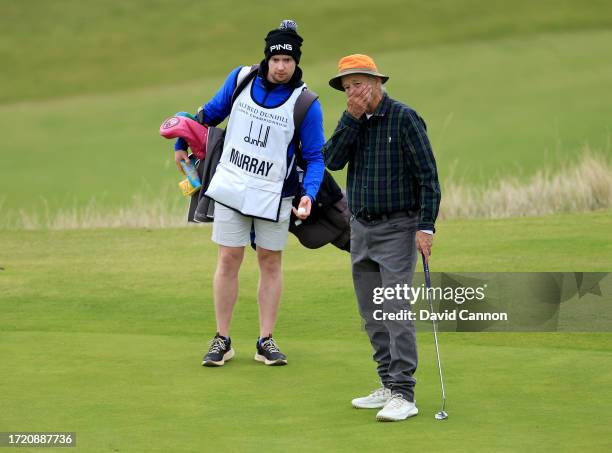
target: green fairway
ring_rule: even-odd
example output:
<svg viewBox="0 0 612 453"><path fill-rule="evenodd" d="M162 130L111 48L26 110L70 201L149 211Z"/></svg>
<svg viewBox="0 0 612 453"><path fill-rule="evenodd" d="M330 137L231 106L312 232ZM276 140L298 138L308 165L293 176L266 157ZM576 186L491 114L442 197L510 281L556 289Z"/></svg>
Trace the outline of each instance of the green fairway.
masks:
<svg viewBox="0 0 612 453"><path fill-rule="evenodd" d="M451 418L442 423L432 419L441 399L430 330L419 331L420 360L416 395L421 414L413 420L396 424L375 423L374 412L351 409L349 399L377 387L375 369L354 301L347 253L328 247L314 251L303 250L293 238L285 255L285 292L276 336L290 359L289 367L268 369L252 360L257 333L256 262L249 251L241 275L241 293L235 314L232 337L238 356L222 369L202 368L199 361L215 328L210 289L216 249L209 239L210 229L206 227L162 230L105 230L49 232L0 232L0 291L2 298L0 325L0 351L4 409L0 413L0 431L76 431L80 451L260 451L263 431L275 433L264 441L269 451L375 451L409 445L414 449L463 451L574 450L608 451L611 396L603 390L612 384L612 336L608 333L522 333L440 334ZM490 221L441 222L431 269L449 271L516 270L520 271L561 270L608 271L611 267L610 213ZM581 233L584 221L591 225L588 237Z"/></svg>
<svg viewBox="0 0 612 453"><path fill-rule="evenodd" d="M522 334L523 346L497 344L511 343L517 334L481 334L488 344L473 344L474 334L442 334L441 338L449 400L449 420L437 423L432 416L439 408L439 393L432 342L427 332L418 335L421 356L416 393L420 416L399 424L378 424L374 419L375 411L357 411L350 406L351 398L377 387L366 336L355 327L356 319L349 314L346 328L339 327L345 338L315 338L290 332L291 325L284 326L282 343L292 363L284 368L267 368L253 361L256 319L235 326L245 332L233 337L238 356L222 369L201 368L199 360L206 347L202 336L151 334L100 334L75 331L53 332L3 332L0 350L4 359L11 365L3 385L6 395L0 420L2 430L76 430L79 451L194 451L260 451L263 442L267 451L390 451L409 444L414 449L457 451L575 451L579 449L604 452L609 450L610 396L605 391L612 382L612 343L609 335L583 334ZM597 343L597 349L578 347L576 343ZM296 312L286 307L284 317Z"/></svg>

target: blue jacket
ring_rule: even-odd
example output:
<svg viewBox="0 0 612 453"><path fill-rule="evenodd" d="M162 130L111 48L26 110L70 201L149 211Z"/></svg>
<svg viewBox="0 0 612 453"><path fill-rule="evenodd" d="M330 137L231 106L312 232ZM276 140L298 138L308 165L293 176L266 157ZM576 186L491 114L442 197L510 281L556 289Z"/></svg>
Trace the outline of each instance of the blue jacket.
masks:
<svg viewBox="0 0 612 453"><path fill-rule="evenodd" d="M325 141L323 127L322 109L319 101L315 100L307 112L300 129L299 136L302 148L302 157L306 164L305 174L303 182L304 193L314 201L320 186L325 168L322 151ZM237 76L242 67L238 67L229 74L224 83L211 100L203 106L204 112L204 122L214 127L224 121L231 111L231 98L237 84ZM267 107L273 107L286 101L295 88L285 84L281 85L271 84L263 79L259 73L253 81L252 97L258 103ZM295 164L292 172L284 183L282 197L294 196L297 192L299 185ZM287 149L287 163L289 166L295 151L295 146L292 142ZM175 150L186 150L188 145L184 140L179 138L175 144Z"/></svg>

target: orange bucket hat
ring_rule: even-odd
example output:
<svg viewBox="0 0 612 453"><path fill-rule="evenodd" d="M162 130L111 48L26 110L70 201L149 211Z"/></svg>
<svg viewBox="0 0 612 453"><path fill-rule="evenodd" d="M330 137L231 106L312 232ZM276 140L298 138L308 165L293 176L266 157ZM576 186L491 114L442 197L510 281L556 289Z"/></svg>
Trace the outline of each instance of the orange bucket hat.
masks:
<svg viewBox="0 0 612 453"><path fill-rule="evenodd" d="M379 73L376 65L373 59L367 55L361 54L354 54L341 58L338 64L338 74L328 82L331 87L340 91L344 91L341 81L341 78L346 75L353 74L363 74L380 77L383 84L390 78L383 74Z"/></svg>

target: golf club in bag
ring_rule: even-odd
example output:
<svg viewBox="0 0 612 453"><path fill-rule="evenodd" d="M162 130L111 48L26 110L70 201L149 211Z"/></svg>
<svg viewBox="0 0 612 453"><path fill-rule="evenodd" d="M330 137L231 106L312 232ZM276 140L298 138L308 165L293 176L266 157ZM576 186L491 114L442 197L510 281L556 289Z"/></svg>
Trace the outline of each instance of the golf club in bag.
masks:
<svg viewBox="0 0 612 453"><path fill-rule="evenodd" d="M445 389L439 351L436 320L434 316L432 316L432 322L438 368L439 372L442 396L442 409L434 415L437 420L444 420L448 418L448 414L445 410L446 397L445 393ZM429 268L426 260L424 254L421 254L425 277L426 290L430 314L434 315L430 289L431 287Z"/></svg>

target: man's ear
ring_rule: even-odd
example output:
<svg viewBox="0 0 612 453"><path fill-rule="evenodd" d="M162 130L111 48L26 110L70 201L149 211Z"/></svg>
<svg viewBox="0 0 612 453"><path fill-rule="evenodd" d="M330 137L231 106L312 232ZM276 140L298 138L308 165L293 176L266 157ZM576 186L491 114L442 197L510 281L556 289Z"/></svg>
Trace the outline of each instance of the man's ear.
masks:
<svg viewBox="0 0 612 453"><path fill-rule="evenodd" d="M382 80L378 77L374 77L375 81L374 82L374 88L379 91L382 91Z"/></svg>

